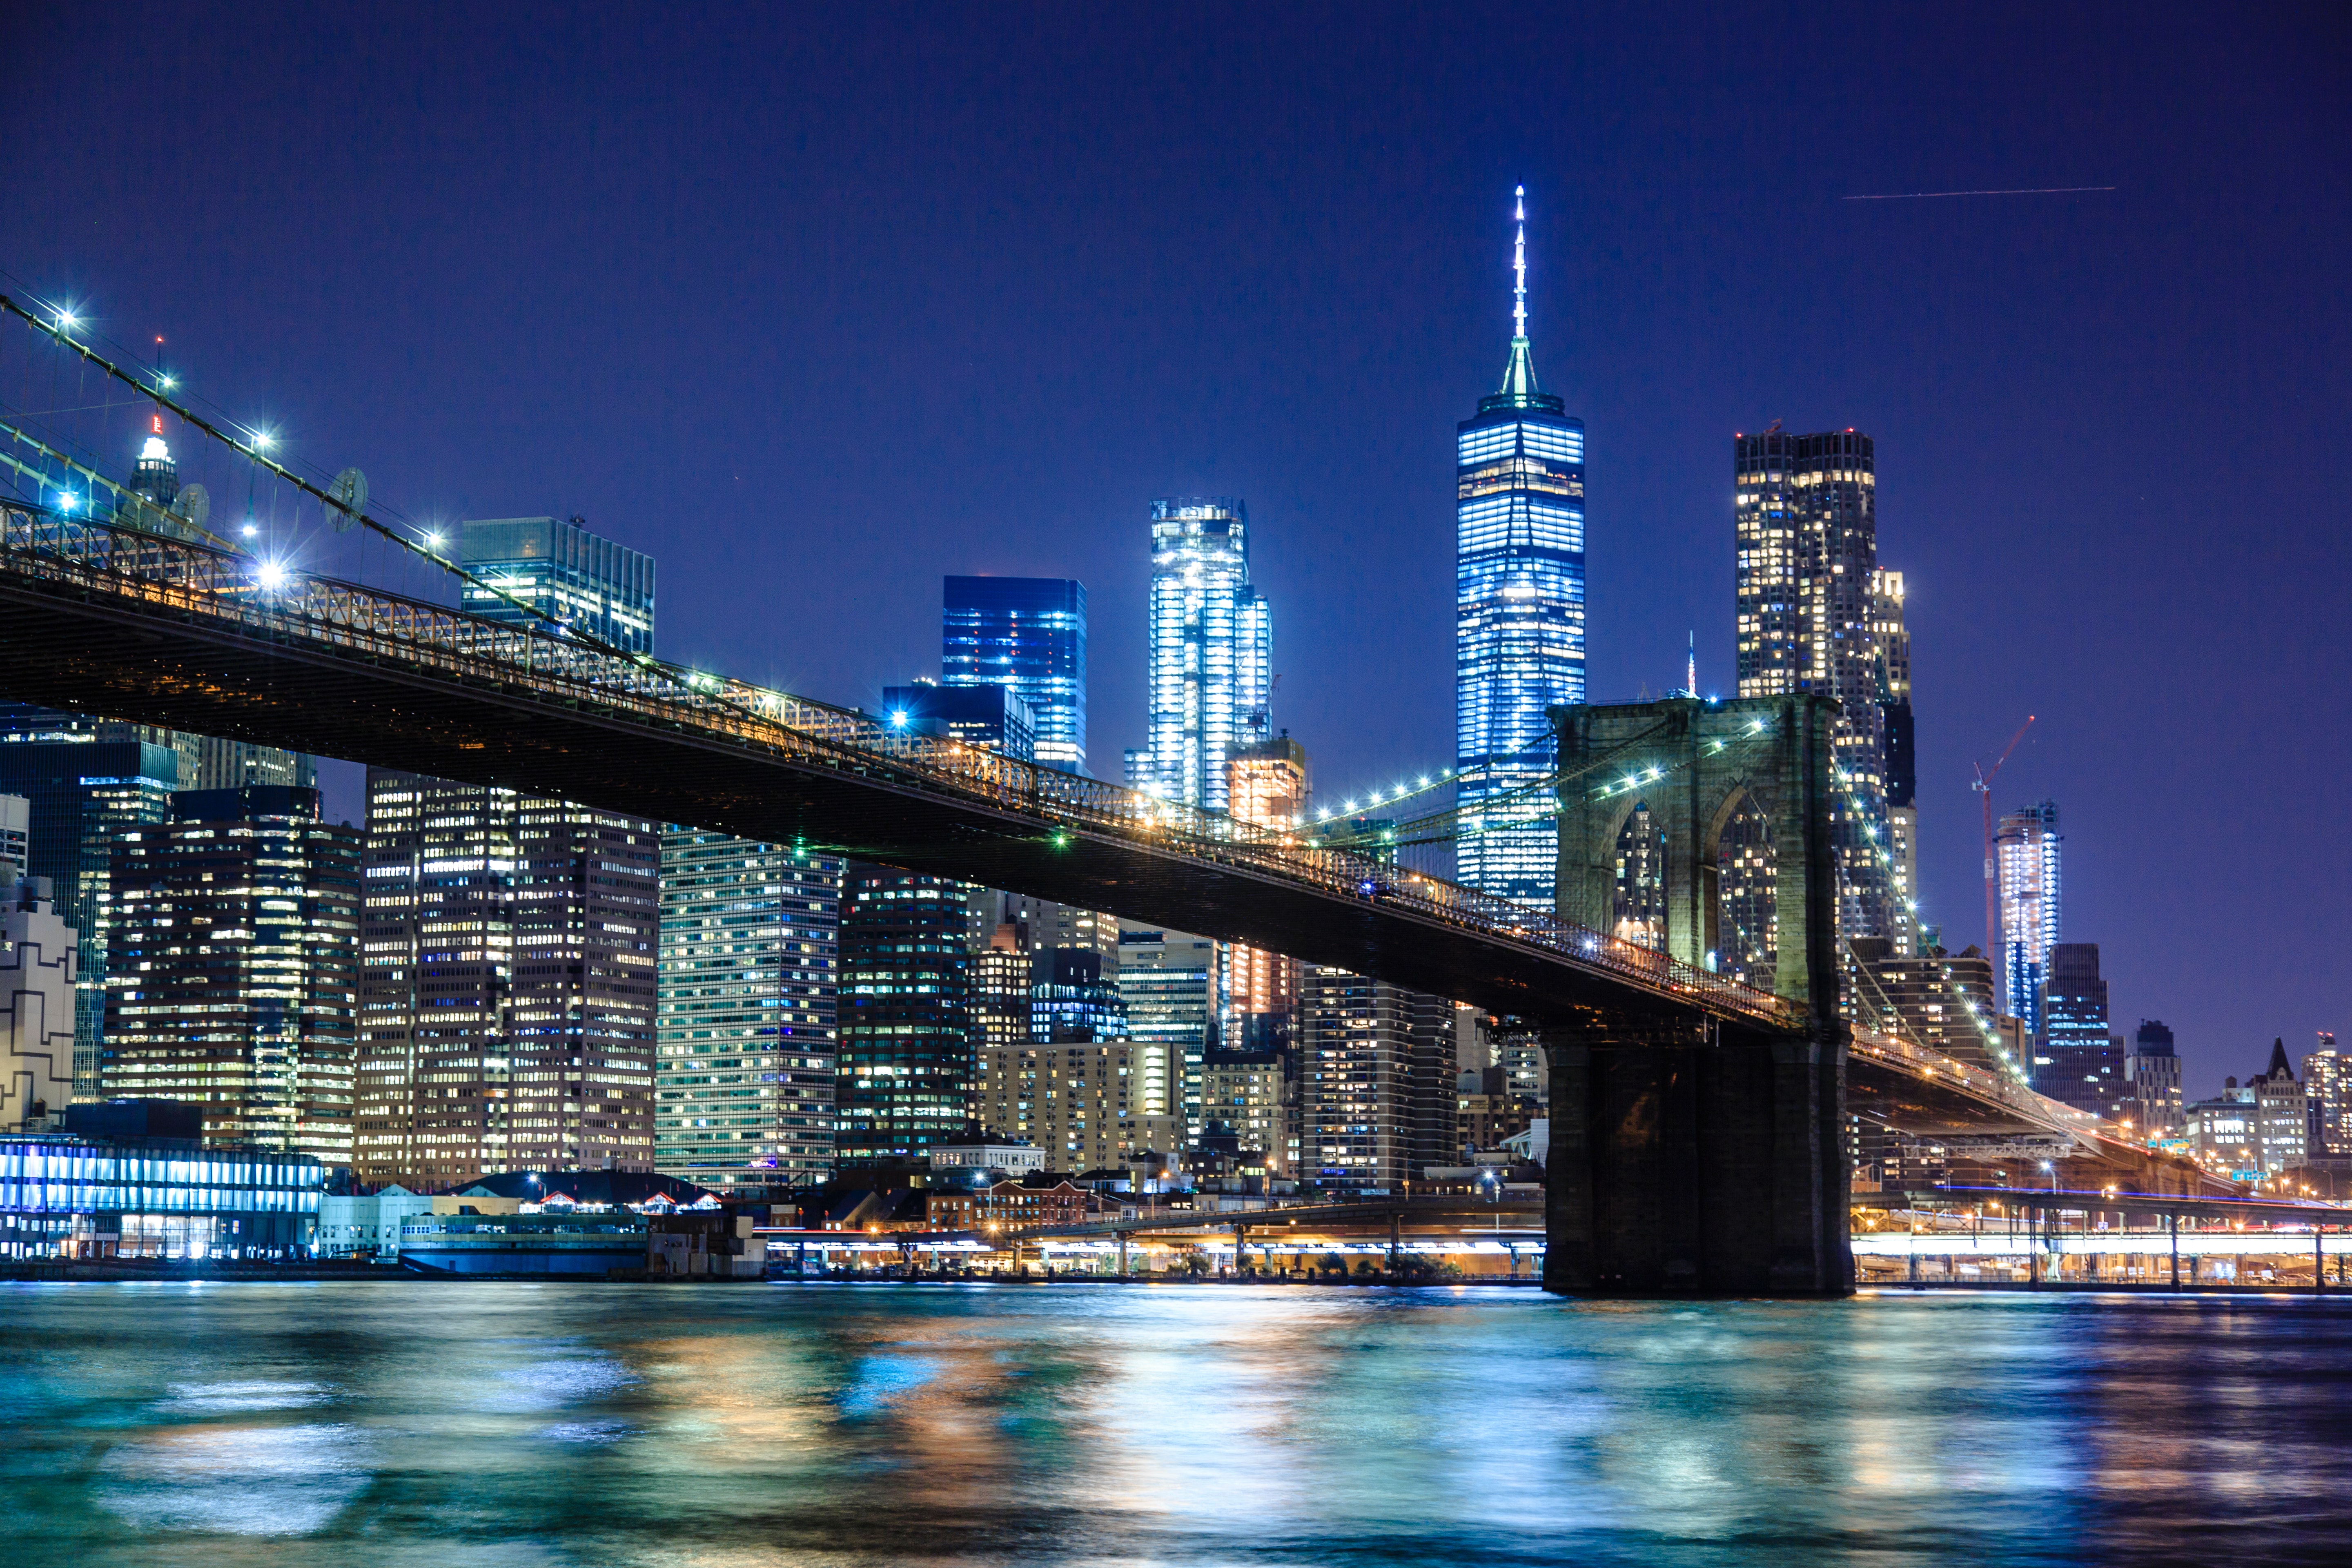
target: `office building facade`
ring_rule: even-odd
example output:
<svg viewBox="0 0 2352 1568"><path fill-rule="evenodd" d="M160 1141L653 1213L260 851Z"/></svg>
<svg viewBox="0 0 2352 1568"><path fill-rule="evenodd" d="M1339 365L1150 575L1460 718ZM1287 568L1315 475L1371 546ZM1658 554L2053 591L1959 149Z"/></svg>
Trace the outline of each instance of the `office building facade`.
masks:
<svg viewBox="0 0 2352 1568"><path fill-rule="evenodd" d="M656 1170L722 1194L821 1183L833 1168L841 858L704 830L672 828L662 834L654 1133Z"/></svg>
<svg viewBox="0 0 2352 1568"><path fill-rule="evenodd" d="M2172 1136L2182 1129L2184 1108L2180 1067L2172 1031L2159 1020L2141 1020L2126 1062L2127 1112L2137 1132L2146 1137Z"/></svg>
<svg viewBox="0 0 2352 1568"><path fill-rule="evenodd" d="M1148 1048L1141 1058L1145 1092L1140 1103L1147 1111L1176 1115L1182 1122L1186 1147L1202 1121L1202 1073L1212 1045L1221 1039L1216 1020L1217 944L1207 938L1127 922L1121 926L1117 981L1129 1036Z"/></svg>
<svg viewBox="0 0 2352 1568"><path fill-rule="evenodd" d="M1013 577L950 576L943 579L942 638L942 683L949 688L997 685L1017 693L1032 717L1036 763L1065 771L1085 773L1087 765L1087 606L1085 584L1074 580Z"/></svg>
<svg viewBox="0 0 2352 1568"><path fill-rule="evenodd" d="M1172 498L1153 501L1150 517L1152 573L1149 615L1149 740L1146 748L1126 753L1127 783L1169 800L1219 812L1228 807L1226 761L1236 750L1268 738L1272 686L1270 609L1250 581L1247 508L1234 498Z"/></svg>
<svg viewBox="0 0 2352 1568"><path fill-rule="evenodd" d="M574 628L624 652L650 654L654 650L655 560L589 531L581 517L467 520L460 525L460 563L482 585L467 584L462 605L467 612L496 621L539 630L551 621Z"/></svg>
<svg viewBox="0 0 2352 1568"><path fill-rule="evenodd" d="M15 864L0 860L0 1134L38 1131L65 1111L74 1093L75 991L78 938L70 923L54 909L49 879L23 877Z"/></svg>
<svg viewBox="0 0 2352 1568"><path fill-rule="evenodd" d="M2042 997L2052 949L2061 941L2062 869L2059 811L2054 802L2048 801L2003 815L1999 820L1994 847L2000 931L2002 1003L2007 1013L2021 1019L2028 1035L2039 1039L2046 1028Z"/></svg>
<svg viewBox="0 0 2352 1568"><path fill-rule="evenodd" d="M100 1081L108 1099L177 1100L198 1109L203 1142L307 1154L331 1167L352 1164L362 890L360 831L321 821L317 790L265 785L177 793L170 822L124 829L118 837L98 923L110 955Z"/></svg>
<svg viewBox="0 0 2352 1568"><path fill-rule="evenodd" d="M924 1156L931 1145L959 1139L971 1118L975 1072L972 1027L972 958L966 884L889 867L851 861L844 868L837 1026L836 1152L841 1162Z"/></svg>
<svg viewBox="0 0 2352 1568"><path fill-rule="evenodd" d="M2128 1092L2123 1041L2109 1029L2107 984L2099 973L2099 952L2096 943L2056 943L2050 949L2048 972L2042 984L2042 1035L2035 1048L2032 1081L2036 1090L2082 1111L2110 1118L2128 1113L2120 1108Z"/></svg>
<svg viewBox="0 0 2352 1568"><path fill-rule="evenodd" d="M980 1058L974 1117L988 1138L998 1140L1022 1140L1046 1152L1048 1168L1069 1173L1123 1169L1144 1152L1171 1153L1181 1129L1176 1118L1143 1109L1141 1045L1130 1039L1070 1039L987 1047Z"/></svg>
<svg viewBox="0 0 2352 1568"><path fill-rule="evenodd" d="M2315 1047L2304 1060L2304 1086L2309 1111L2308 1156L2338 1160L2352 1157L2352 1059L2337 1050L2334 1033L2319 1032Z"/></svg>
<svg viewBox="0 0 2352 1568"><path fill-rule="evenodd" d="M648 820L499 787L465 784L391 770L369 770L360 1043L353 1166L362 1180L434 1188L513 1170L653 1169L660 831Z"/></svg>
<svg viewBox="0 0 2352 1568"><path fill-rule="evenodd" d="M1219 1012L1221 1044L1232 1052L1286 1051L1295 1047L1302 965L1295 959L1268 950L1230 943L1219 946ZM1307 820L1311 792L1308 757L1303 746L1285 734L1235 750L1226 761L1228 811L1237 820L1280 834L1298 828Z"/></svg>
<svg viewBox="0 0 2352 1568"><path fill-rule="evenodd" d="M99 739L94 731L73 739L18 740L0 744L0 789L28 800L27 859L31 875L50 880L57 911L77 933L75 1099L99 1099L100 1052L104 1029L106 953L98 922L117 837L122 830L153 826L169 819L172 795L179 786L179 752L151 740Z"/></svg>
<svg viewBox="0 0 2352 1568"><path fill-rule="evenodd" d="M1034 716L1018 692L1006 685L942 686L920 681L882 689L883 721L896 732L950 740L1026 762L1036 761Z"/></svg>
<svg viewBox="0 0 2352 1568"><path fill-rule="evenodd" d="M1400 1191L1427 1165L1454 1163L1457 1070L1454 1004L1341 970L1311 965L1306 972L1297 1098L1300 1145L1297 1175L1329 1188Z"/></svg>
<svg viewBox="0 0 2352 1568"><path fill-rule="evenodd" d="M1585 701L1586 599L1583 424L1565 413L1565 400L1538 387L1527 328L1524 191L1516 241L1514 331L1502 384L1457 426L1456 689L1456 800L1465 833L1456 850L1458 880L1491 894L1549 909L1555 901L1558 848L1556 795L1543 784L1555 768L1556 749L1547 708Z"/></svg>
<svg viewBox="0 0 2352 1568"><path fill-rule="evenodd" d="M1901 728L1908 770L1908 638L1901 625L1899 577L1879 567L1875 527L1874 441L1853 430L1799 435L1776 428L1735 437L1734 458L1738 694L1744 698L1813 693L1834 697L1841 704L1833 742L1841 783L1831 805L1833 839L1840 865L1840 929L1844 937L1882 937L1908 952L1909 925L1894 864L1898 847L1890 811L1890 724Z"/></svg>

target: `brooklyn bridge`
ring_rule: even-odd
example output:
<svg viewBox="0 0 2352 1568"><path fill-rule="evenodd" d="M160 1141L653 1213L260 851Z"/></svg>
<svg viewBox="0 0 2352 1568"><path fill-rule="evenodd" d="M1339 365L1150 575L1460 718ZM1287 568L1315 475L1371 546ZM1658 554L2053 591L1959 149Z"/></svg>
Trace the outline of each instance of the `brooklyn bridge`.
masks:
<svg viewBox="0 0 2352 1568"><path fill-rule="evenodd" d="M1240 821L710 672L603 646L567 626L494 620L323 569L281 528L264 549L154 507L83 462L11 429L17 455L76 477L63 499L0 506L0 634L8 697L475 783L552 794L771 842L814 846L1266 949L1473 1004L1540 1028L1552 1071L1545 1284L1575 1294L1841 1294L1853 1288L1847 1148L1857 1121L1998 1157L2047 1162L2053 1184L2186 1194L2232 1189L1995 1071L1859 1024L1836 918L1834 703L1812 697L1601 705L1554 710L1561 774L1539 808L1560 821L1559 909L1538 910L1401 866L1373 843ZM1769 990L1710 971L1716 894L1695 872L1669 884L1664 950L1607 935L1617 835L1638 794L1686 868L1742 803L1770 817L1777 855L1778 966ZM457 573L415 533L370 512L360 486L311 483L131 372L12 304L10 309L91 366L205 432L309 510L309 536L375 538L404 563Z"/></svg>

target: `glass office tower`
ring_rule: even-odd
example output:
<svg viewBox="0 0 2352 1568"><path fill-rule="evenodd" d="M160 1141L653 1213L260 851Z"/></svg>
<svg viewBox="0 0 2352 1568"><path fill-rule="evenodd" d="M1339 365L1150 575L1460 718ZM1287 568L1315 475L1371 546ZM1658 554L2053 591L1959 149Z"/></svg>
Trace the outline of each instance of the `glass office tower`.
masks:
<svg viewBox="0 0 2352 1568"><path fill-rule="evenodd" d="M698 830L672 828L662 835L655 1132L656 1170L717 1191L803 1185L825 1180L833 1165L836 965L843 861L835 857Z"/></svg>
<svg viewBox="0 0 2352 1568"><path fill-rule="evenodd" d="M946 687L1007 686L1027 705L1034 727L1035 762L1061 770L1085 772L1087 740L1087 595L1083 584L1074 580L1013 577L949 576L943 579L942 682Z"/></svg>
<svg viewBox="0 0 2352 1568"><path fill-rule="evenodd" d="M960 882L878 865L851 862L844 869L837 1011L836 1157L844 1162L922 1156L929 1145L960 1137L969 1121L975 1071L972 1024L973 959L967 914L968 888Z"/></svg>
<svg viewBox="0 0 2352 1568"><path fill-rule="evenodd" d="M1227 808L1227 759L1235 750L1265 741L1271 717L1271 610L1249 582L1247 515L1244 502L1233 498L1173 498L1156 500L1151 508L1152 579L1150 610L1150 710L1148 747L1126 753L1127 783L1168 799L1215 810Z"/></svg>
<svg viewBox="0 0 2352 1568"><path fill-rule="evenodd" d="M489 619L521 625L540 625L501 594L524 602L541 615L571 626L627 653L652 653L655 599L655 560L586 531L583 519L541 518L468 520L461 525L460 560L467 570L490 586L464 588L464 609Z"/></svg>
<svg viewBox="0 0 2352 1568"><path fill-rule="evenodd" d="M1538 390L1527 331L1523 187L1516 253L1515 330L1502 387L1457 426L1457 798L1464 834L1457 851L1457 879L1497 896L1548 907L1554 901L1558 837L1555 796L1538 786L1554 769L1555 744L1546 708L1585 700L1584 430L1581 421L1566 416L1562 398Z"/></svg>

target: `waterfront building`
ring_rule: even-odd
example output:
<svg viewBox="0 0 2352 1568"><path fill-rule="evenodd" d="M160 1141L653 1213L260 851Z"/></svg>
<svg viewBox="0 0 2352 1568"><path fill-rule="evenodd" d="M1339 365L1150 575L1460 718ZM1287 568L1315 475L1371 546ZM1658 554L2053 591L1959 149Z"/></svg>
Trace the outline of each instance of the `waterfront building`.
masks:
<svg viewBox="0 0 2352 1568"><path fill-rule="evenodd" d="M168 823L126 828L118 834L107 889L100 894L99 929L110 963L100 1079L109 1098L173 1100L196 1106L205 1142L305 1152L333 1167L352 1164L362 889L360 831L321 820L318 790L263 785L176 793Z"/></svg>
<svg viewBox="0 0 2352 1568"><path fill-rule="evenodd" d="M2060 811L2053 801L2043 802L2000 816L1995 840L2003 1006L2038 1040L2043 1032L2042 992L2051 950L2060 941L2062 903Z"/></svg>
<svg viewBox="0 0 2352 1568"><path fill-rule="evenodd" d="M1305 975L1298 1095L1301 1148L1296 1174L1328 1187L1395 1191L1425 1164L1452 1164L1457 1072L1454 1004L1339 969L1309 965Z"/></svg>
<svg viewBox="0 0 2352 1568"><path fill-rule="evenodd" d="M1268 738L1272 684L1270 609L1249 580L1247 513L1244 502L1233 498L1171 498L1152 502L1148 745L1125 756L1127 783L1168 800L1216 811L1228 808L1226 761L1236 750Z"/></svg>
<svg viewBox="0 0 2352 1568"><path fill-rule="evenodd" d="M0 1135L0 1257L112 1259L292 1258L309 1247L329 1170L313 1157L282 1150L207 1145L200 1138L200 1112L193 1106L136 1100L75 1104L66 1108L63 1129L27 1135Z"/></svg>
<svg viewBox="0 0 2352 1568"><path fill-rule="evenodd" d="M980 1063L977 1121L987 1140L1022 1140L1045 1152L1051 1168L1073 1173L1123 1168L1144 1152L1171 1153L1183 1130L1177 1117L1144 1110L1141 1093L1143 1046L1133 1039L1068 1038L988 1047Z"/></svg>
<svg viewBox="0 0 2352 1568"><path fill-rule="evenodd" d="M1031 716L1036 762L1061 770L1084 773L1087 761L1087 606L1084 584L1074 580L1015 577L950 576L943 579L942 683L949 688L996 685L1016 692Z"/></svg>
<svg viewBox="0 0 2352 1568"><path fill-rule="evenodd" d="M835 1141L838 1160L866 1162L889 1157L921 1157L931 1144L959 1137L970 1121L973 1089L972 969L966 885L953 880L855 860L845 868L841 914Z"/></svg>
<svg viewBox="0 0 2352 1568"><path fill-rule="evenodd" d="M652 821L551 797L372 767L368 773L360 1057L355 1102L354 1170L362 1181L443 1188L500 1171L590 1168L647 1172L655 1163L654 1100L660 832Z"/></svg>
<svg viewBox="0 0 2352 1568"><path fill-rule="evenodd" d="M55 910L49 879L21 876L16 861L0 858L0 1134L40 1131L63 1114L74 1096L75 990L78 938L71 925Z"/></svg>
<svg viewBox="0 0 2352 1568"><path fill-rule="evenodd" d="M1151 1048L1143 1058L1145 1092L1139 1103L1147 1112L1177 1115L1184 1123L1187 1147L1202 1121L1202 1075L1211 1046L1221 1039L1215 1016L1216 943L1204 937L1122 922L1117 982L1130 1037Z"/></svg>
<svg viewBox="0 0 2352 1568"><path fill-rule="evenodd" d="M167 820L172 795L179 787L181 753L152 740L99 739L94 729L68 738L25 739L0 744L0 788L29 801L28 863L31 875L50 880L56 910L74 929L77 940L74 1078L77 1100L100 1097L99 1053L104 1027L106 953L98 921L118 833Z"/></svg>
<svg viewBox="0 0 2352 1568"><path fill-rule="evenodd" d="M2304 1082L2309 1110L2308 1155L2313 1158L2342 1159L2352 1156L2352 1060L2337 1050L2334 1033L2320 1031L2315 1049L2304 1059Z"/></svg>
<svg viewBox="0 0 2352 1568"><path fill-rule="evenodd" d="M1908 645L1901 626L1899 576L1880 571L1876 546L1874 440L1852 429L1798 435L1775 426L1762 433L1735 437L1735 499L1738 694L1743 698L1817 692L1841 702L1833 741L1839 784L1830 814L1840 869L1840 926L1845 937L1885 937L1900 954L1909 952L1906 912L1898 907L1894 855L1889 735L1895 668L1901 669L1900 722L1908 736Z"/></svg>
<svg viewBox="0 0 2352 1568"><path fill-rule="evenodd" d="M2180 1068L2172 1031L2159 1020L2141 1020L2126 1063L2126 1096L2135 1125L2146 1137L2170 1136L2180 1131L2184 1117Z"/></svg>
<svg viewBox="0 0 2352 1568"><path fill-rule="evenodd" d="M1566 414L1562 397L1539 390L1528 331L1524 187L1516 210L1514 329L1502 384L1457 426L1456 689L1456 803L1465 834L1457 850L1457 879L1494 895L1549 909L1555 901L1558 848L1555 799L1544 784L1555 769L1555 743L1547 708L1585 701L1586 605L1583 423Z"/></svg>
<svg viewBox="0 0 2352 1568"><path fill-rule="evenodd" d="M674 826L661 835L654 1168L723 1195L772 1186L800 1186L823 1182L833 1169L839 910L843 862L837 856Z"/></svg>
<svg viewBox="0 0 2352 1568"><path fill-rule="evenodd" d="M585 530L583 519L541 517L466 521L459 527L462 566L482 584L468 584L463 591L463 608L484 618L532 629L544 629L550 620L579 630L604 644L628 653L650 653L654 650L655 560Z"/></svg>
<svg viewBox="0 0 2352 1568"><path fill-rule="evenodd" d="M1031 710L1014 689L1001 685L946 686L921 681L883 689L882 706L885 722L897 731L950 739L1025 762L1036 760L1034 719Z"/></svg>
<svg viewBox="0 0 2352 1568"><path fill-rule="evenodd" d="M2042 998L2042 1036L2036 1045L2032 1079L2034 1089L2075 1109L2105 1117L2126 1114L2119 1107L2127 1091L2122 1040L2109 1030L2107 985L2100 974L2096 943L2056 943L2051 947Z"/></svg>

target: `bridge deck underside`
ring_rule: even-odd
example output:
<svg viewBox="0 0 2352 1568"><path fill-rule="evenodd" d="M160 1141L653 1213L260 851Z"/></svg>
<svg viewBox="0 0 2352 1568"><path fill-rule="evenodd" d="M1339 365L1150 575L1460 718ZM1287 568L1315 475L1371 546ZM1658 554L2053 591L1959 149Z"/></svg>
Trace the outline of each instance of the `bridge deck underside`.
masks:
<svg viewBox="0 0 2352 1568"><path fill-rule="evenodd" d="M1072 829L1060 846L1048 822L982 805L941 801L893 779L887 758L811 766L737 740L660 725L640 714L562 700L531 688L373 662L348 648L271 635L174 608L36 579L0 581L0 684L8 697L469 782L513 787L771 842L797 843L1057 900L1371 974L1433 994L1539 1019L1675 1005L1631 984L1369 899L1357 901L1115 836Z"/></svg>

